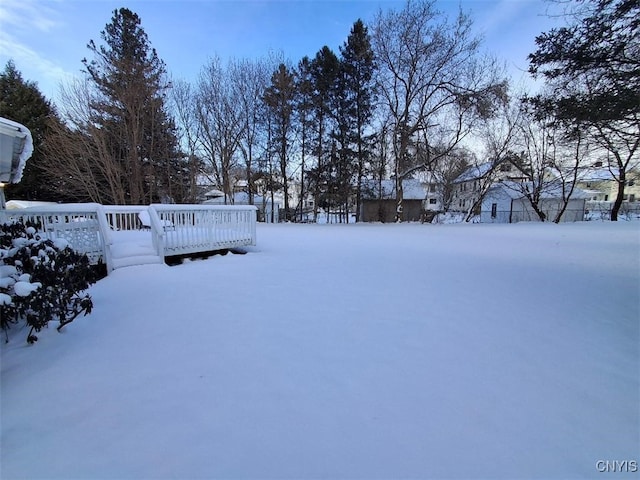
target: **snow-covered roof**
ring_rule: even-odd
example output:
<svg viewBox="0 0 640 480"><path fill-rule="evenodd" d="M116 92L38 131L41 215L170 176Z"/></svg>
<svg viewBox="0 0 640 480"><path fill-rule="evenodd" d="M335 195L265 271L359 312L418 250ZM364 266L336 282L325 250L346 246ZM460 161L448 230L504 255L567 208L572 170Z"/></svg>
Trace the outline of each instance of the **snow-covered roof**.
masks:
<svg viewBox="0 0 640 480"><path fill-rule="evenodd" d="M249 203L249 195L245 192L236 192L233 196L233 204L240 205L245 205ZM211 205L217 205L224 204L224 194L221 196L213 196L207 200L201 203ZM259 195L253 195L253 205L260 205L264 203L269 204L271 203L271 199L266 197L266 199Z"/></svg>
<svg viewBox="0 0 640 480"><path fill-rule="evenodd" d="M584 170L580 173L579 178L582 182L595 181L611 181L615 179L609 168L605 167L595 167Z"/></svg>
<svg viewBox="0 0 640 480"><path fill-rule="evenodd" d="M5 118L0 117L0 182L7 183L16 183L21 180L23 171L27 161L31 156L33 152L33 140L30 132L28 128L21 124Z"/></svg>
<svg viewBox="0 0 640 480"><path fill-rule="evenodd" d="M532 191L533 187L533 182L523 182L503 181L495 183L488 191L487 197L490 197L492 192L501 192L513 199L523 198L525 196L523 192L527 191ZM559 182L550 182L549 184L545 185L540 193L540 199L553 199L562 198L562 184ZM576 199L585 199L591 196L589 193L576 187L571 194L571 198Z"/></svg>
<svg viewBox="0 0 640 480"><path fill-rule="evenodd" d="M365 183L365 192L363 196L366 199L396 199L396 188L394 179L388 179L386 180L382 180L381 185L382 189L379 193L379 186L377 181L370 180ZM415 179L406 179L402 181L403 191L403 199L408 200L424 200L426 196L425 188L419 180Z"/></svg>
<svg viewBox="0 0 640 480"><path fill-rule="evenodd" d="M487 162L482 164L473 166L469 168L458 177L456 178L455 183L459 183L478 179L482 178L490 172L494 166L494 162Z"/></svg>
<svg viewBox="0 0 640 480"><path fill-rule="evenodd" d="M205 193L204 196L208 198L213 198L224 197L224 192L218 189L212 189Z"/></svg>

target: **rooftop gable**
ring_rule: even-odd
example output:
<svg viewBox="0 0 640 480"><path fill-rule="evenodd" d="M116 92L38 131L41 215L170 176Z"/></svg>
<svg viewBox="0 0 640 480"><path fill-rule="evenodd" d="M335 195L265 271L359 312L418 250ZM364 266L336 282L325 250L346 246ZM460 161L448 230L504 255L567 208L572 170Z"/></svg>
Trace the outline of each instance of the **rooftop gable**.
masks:
<svg viewBox="0 0 640 480"><path fill-rule="evenodd" d="M479 165L475 165L469 168L458 177L454 181L454 183L461 183L474 180L480 179L484 177L491 172L494 166L494 162L486 162Z"/></svg>
<svg viewBox="0 0 640 480"><path fill-rule="evenodd" d="M365 183L363 198L371 200L376 199L396 199L396 184L394 179L381 180L381 191L379 191L379 186L378 181L370 180ZM416 179L405 179L402 182L404 200L424 200L426 197L426 192L422 183Z"/></svg>

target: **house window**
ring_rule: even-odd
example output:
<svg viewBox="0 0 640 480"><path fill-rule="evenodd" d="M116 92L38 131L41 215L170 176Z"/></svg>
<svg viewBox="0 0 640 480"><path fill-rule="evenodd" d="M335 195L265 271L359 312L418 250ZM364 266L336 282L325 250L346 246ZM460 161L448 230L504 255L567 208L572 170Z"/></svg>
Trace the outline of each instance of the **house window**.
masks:
<svg viewBox="0 0 640 480"><path fill-rule="evenodd" d="M434 184L430 184L429 187L429 192L433 193L434 192L436 191L436 185Z"/></svg>
<svg viewBox="0 0 640 480"><path fill-rule="evenodd" d="M604 200L604 201L608 201L608 195L605 195Z"/></svg>
<svg viewBox="0 0 640 480"><path fill-rule="evenodd" d="M629 182L628 180L627 186L634 186L635 183L634 180L630 180Z"/></svg>
<svg viewBox="0 0 640 480"><path fill-rule="evenodd" d="M429 204L431 205L435 205L437 202L438 201L434 198L430 198L429 200Z"/></svg>
<svg viewBox="0 0 640 480"><path fill-rule="evenodd" d="M629 197L629 202L635 202L635 196L634 194L630 194Z"/></svg>
<svg viewBox="0 0 640 480"><path fill-rule="evenodd" d="M492 203L491 208L491 218L496 218L497 216L497 203Z"/></svg>

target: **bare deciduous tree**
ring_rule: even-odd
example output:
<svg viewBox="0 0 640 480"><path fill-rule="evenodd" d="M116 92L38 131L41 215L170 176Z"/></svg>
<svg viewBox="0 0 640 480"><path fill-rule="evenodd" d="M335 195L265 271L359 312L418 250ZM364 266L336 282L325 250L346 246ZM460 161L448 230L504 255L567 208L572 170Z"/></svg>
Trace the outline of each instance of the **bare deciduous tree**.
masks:
<svg viewBox="0 0 640 480"><path fill-rule="evenodd" d="M92 105L94 101L94 94L87 79L71 81L61 88L62 109L60 115L64 122L50 121L51 132L45 145L47 153L46 161L43 166L45 172L53 178L58 179L61 188L65 190L67 196L78 201L89 201L107 204L125 204L127 186L124 181L126 177L121 165L113 159L109 152L109 137L105 131L92 121Z"/></svg>
<svg viewBox="0 0 640 480"><path fill-rule="evenodd" d="M542 120L524 111L520 114L515 142L515 148L518 153L511 154L510 162L522 175L527 177L528 181L509 183L510 188L527 199L540 220L558 223L565 212L575 189L579 174L588 155L588 147L580 128L569 131L552 122ZM552 198L553 207L549 209L549 203Z"/></svg>
<svg viewBox="0 0 640 480"><path fill-rule="evenodd" d="M243 123L243 132L240 144L244 165L249 203L253 203L255 188L253 181L256 165L256 159L261 140L261 128L264 123L262 116L262 107L261 103L264 92L267 87L269 75L268 62L259 59L255 61L247 60L235 61L231 63L230 70L231 80L237 92L241 110L241 116Z"/></svg>
<svg viewBox="0 0 640 480"><path fill-rule="evenodd" d="M233 201L232 170L238 166L238 160L237 155L244 129L241 104L237 90L234 86L228 73L221 65L219 58L213 57L203 69L200 75L197 97L197 117L200 125L199 132L199 140L207 165L212 171L215 181L222 190L225 196L225 203Z"/></svg>
<svg viewBox="0 0 640 480"><path fill-rule="evenodd" d="M492 62L480 56L478 39L471 32L471 19L461 12L451 23L436 10L433 1L409 0L401 10L378 14L372 28L373 45L379 68L379 89L384 105L394 122L394 169L397 197L397 219L402 220L402 180L418 170L427 168L440 155L445 155L457 146L471 130L474 119L491 114L492 105L504 98L507 83L498 78L498 70Z"/></svg>
<svg viewBox="0 0 640 480"><path fill-rule="evenodd" d="M202 162L198 154L198 147L199 125L197 118L196 102L195 93L191 85L187 82L183 80L176 80L173 83L170 95L170 101L177 130L177 134L180 145L187 155L188 180L187 184L188 192L184 199L190 202L198 202L199 196L197 181L199 176L202 172Z"/></svg>

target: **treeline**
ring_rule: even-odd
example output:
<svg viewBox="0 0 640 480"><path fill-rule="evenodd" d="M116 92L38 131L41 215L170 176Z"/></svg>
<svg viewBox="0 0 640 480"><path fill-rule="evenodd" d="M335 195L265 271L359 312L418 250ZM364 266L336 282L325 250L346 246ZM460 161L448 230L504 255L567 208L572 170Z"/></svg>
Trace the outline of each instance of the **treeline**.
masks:
<svg viewBox="0 0 640 480"><path fill-rule="evenodd" d="M579 169L596 156L604 158L619 186L621 203L627 174L638 162L638 4L627 0L596 0L576 2L571 26L546 33L537 38L538 50L530 55L531 73L544 79L548 88L536 97L513 93L498 61L483 54L480 39L473 34L471 17L461 12L453 20L438 12L434 1L410 0L399 10L380 11L369 24L356 20L338 53L325 46L313 57L293 63L277 56L260 59L231 59L226 65L213 55L194 83L168 79L167 68L151 45L136 14L125 8L116 10L101 35L102 43L88 42L91 59L83 59L85 77L64 87L60 106L55 108L9 63L0 79L0 114L29 126L36 135L36 150L22 181L8 192L9 197L57 200L94 201L106 204L141 204L153 202L193 202L201 200L200 180L207 176L231 204L239 184L249 196L283 194L286 219L301 219L307 198L311 199L314 218L320 208L359 215L361 201L384 178L395 178L398 220L402 220L403 180L426 172L439 181L444 206L454 178L468 166L489 161L496 168L508 161L539 189L550 172L575 183ZM469 151L471 137L480 139L481 151Z"/></svg>

